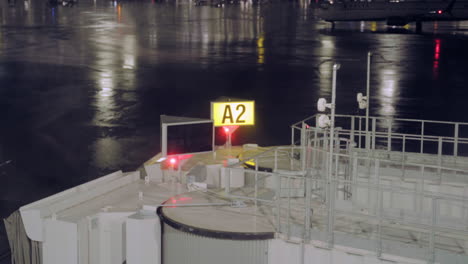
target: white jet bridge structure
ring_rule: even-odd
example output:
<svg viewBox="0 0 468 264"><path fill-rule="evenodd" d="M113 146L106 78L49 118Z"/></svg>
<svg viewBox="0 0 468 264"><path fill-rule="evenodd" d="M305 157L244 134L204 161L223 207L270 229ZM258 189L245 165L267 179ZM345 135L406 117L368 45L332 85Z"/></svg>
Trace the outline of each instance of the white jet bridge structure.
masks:
<svg viewBox="0 0 468 264"><path fill-rule="evenodd" d="M291 126L291 144L287 146L261 148L255 145L246 145L237 152L238 159L232 157L237 147L219 149L212 153L196 154L180 163L177 169L169 167L155 157L139 171L125 173L117 172L22 207L15 217L6 220L14 258L24 260L17 263L72 264L170 264L259 263L263 264L304 263L352 264L419 263L468 264L468 123L445 122L342 115L334 115L334 127L322 128L315 123L323 117L313 116Z"/></svg>

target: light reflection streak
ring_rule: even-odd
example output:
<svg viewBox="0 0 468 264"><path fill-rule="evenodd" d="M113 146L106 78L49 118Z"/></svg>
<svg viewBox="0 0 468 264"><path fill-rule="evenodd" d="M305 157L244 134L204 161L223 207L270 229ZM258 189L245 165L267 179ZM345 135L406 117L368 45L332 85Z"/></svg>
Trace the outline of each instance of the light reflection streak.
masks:
<svg viewBox="0 0 468 264"><path fill-rule="evenodd" d="M122 8L120 4L117 6L117 19L120 24L122 21L122 10L121 10Z"/></svg>
<svg viewBox="0 0 468 264"><path fill-rule="evenodd" d="M134 69L135 67L135 62L136 44L135 37L132 35L127 35L124 37L123 46L123 68L126 69Z"/></svg>
<svg viewBox="0 0 468 264"><path fill-rule="evenodd" d="M331 94L332 66L334 61L326 58L334 58L336 50L335 45L335 38L326 38L324 37L321 41L321 45L318 46L314 52L314 54L320 54L324 59L316 66L320 76L319 97L327 97Z"/></svg>
<svg viewBox="0 0 468 264"><path fill-rule="evenodd" d="M440 50L441 40L439 39L435 39L434 57L433 66L433 75L434 79L438 79L439 70L439 66Z"/></svg>
<svg viewBox="0 0 468 264"><path fill-rule="evenodd" d="M122 8L120 4L112 11L114 15L117 13L117 20L115 16L108 16L108 19L103 19L99 21L90 37L93 41L93 49L95 52L95 58L93 68L97 69L93 76L96 84L96 91L93 104L95 110L92 123L96 126L102 128L118 127L122 125L121 115L123 115L121 105L123 100L128 100L121 96L117 89L129 91L135 88L135 73L136 57L138 44L134 34L127 34L116 24L122 22ZM94 154L93 162L100 168L110 168L116 165L115 161L120 160L123 153L121 143L110 135L100 137L93 143L92 147ZM132 29L127 32L134 32Z"/></svg>
<svg viewBox="0 0 468 264"><path fill-rule="evenodd" d="M134 70L136 62L136 49L137 43L134 35L128 35L121 33L120 28L115 26L116 21L111 22L108 20L101 20L96 27L92 37L94 39L96 58L94 68L98 69L95 75L97 89L94 103L96 108L93 120L94 124L100 126L116 126L117 117L121 114L117 112L119 98L117 97L116 88L124 78L126 90L133 88L134 82ZM109 43L118 43L121 45L109 45ZM126 69L124 71L118 69ZM116 53L120 56L115 56Z"/></svg>
<svg viewBox="0 0 468 264"><path fill-rule="evenodd" d="M380 102L379 103L380 107L378 109L378 115L386 117L395 117L396 113L396 107L398 99L398 92L399 88L397 84L397 72L393 69L382 69L378 71L379 80L382 80L378 88L377 93L377 98ZM386 124L380 124L386 127Z"/></svg>
<svg viewBox="0 0 468 264"><path fill-rule="evenodd" d="M376 110L376 115L391 118L397 117L397 111L400 101L400 93L401 88L399 85L401 78L404 78L407 73L401 71L402 69L387 62L402 62L410 55L407 54L408 50L396 48L390 48L392 49L382 50L378 54L374 54L371 66L371 78L374 78L378 80L377 85L371 85L370 90L371 103L370 107ZM382 44L391 47L400 47L408 44L403 38L396 38L392 36L388 36L378 39ZM381 127L386 128L389 124L383 123L377 125ZM397 129L396 125L394 124L393 129ZM377 104L372 105L372 101ZM386 63L380 64L385 61ZM371 115L373 114L371 110Z"/></svg>
<svg viewBox="0 0 468 264"><path fill-rule="evenodd" d="M259 37L257 41L257 50L258 56L257 63L260 64L264 64L265 60L265 54L264 41L264 37L263 35Z"/></svg>

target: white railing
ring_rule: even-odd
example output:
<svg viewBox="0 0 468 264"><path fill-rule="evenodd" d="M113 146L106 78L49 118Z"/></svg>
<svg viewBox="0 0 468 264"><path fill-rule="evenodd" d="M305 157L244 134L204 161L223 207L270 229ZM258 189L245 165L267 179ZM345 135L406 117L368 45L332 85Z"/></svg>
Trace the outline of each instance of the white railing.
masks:
<svg viewBox="0 0 468 264"><path fill-rule="evenodd" d="M454 254L468 258L468 174L468 170L455 166L447 166L441 163L422 163L408 159L394 160L377 155L361 155L362 149L359 144L353 144L353 140L366 135L359 127L341 128L335 139L333 153L328 152L329 136L326 130L306 126L307 120L292 126L292 130L300 128L300 144L270 149L268 152L244 159L250 161L252 169L245 170L245 186L241 188L226 188L227 195L233 198L250 200L257 206L264 207L265 217L271 217L276 231L286 237L298 237L307 242L311 239L324 241L329 247L347 242L346 236L365 239L353 246L373 249L379 257L382 253L395 254L404 254L394 248L400 245L411 243L417 246L409 254L413 257L426 260L430 264L448 254ZM421 133L417 135L398 132L392 128L383 132L373 128L371 134L371 151L376 151L380 137L395 142L400 136L404 142L413 138L427 142L437 137ZM466 139L458 135L454 137L443 137L442 143L451 141L456 146L467 144ZM441 122L458 128L468 124ZM344 116L353 122L362 117ZM438 149L436 157L442 157L442 152ZM393 151L391 143L388 151ZM361 232L351 231L360 228ZM418 153L429 154L422 150Z"/></svg>
<svg viewBox="0 0 468 264"><path fill-rule="evenodd" d="M335 126L339 135L344 136L356 143L356 148L371 149L379 149L389 151L395 151L425 154L429 154L446 155L454 157L463 156L468 156L468 123L439 121L430 121L426 120L376 117L371 117L366 121L365 116L341 115L335 115ZM304 127L316 128L315 122L317 115L314 115L292 125L291 128L291 145L299 145L306 139L301 134ZM369 131L365 131L365 123L369 122Z"/></svg>

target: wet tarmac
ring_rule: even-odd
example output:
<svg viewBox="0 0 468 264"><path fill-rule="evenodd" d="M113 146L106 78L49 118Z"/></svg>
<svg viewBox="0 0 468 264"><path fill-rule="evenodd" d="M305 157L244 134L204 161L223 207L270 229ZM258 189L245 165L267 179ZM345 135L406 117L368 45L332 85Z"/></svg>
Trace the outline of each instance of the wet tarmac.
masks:
<svg viewBox="0 0 468 264"><path fill-rule="evenodd" d="M171 1L125 1L81 0L73 5L41 0L0 0L0 160L0 164L11 159L11 163L0 166L0 216L5 217L19 206L119 169L132 170L160 151L159 118L161 114L209 118L210 101L222 96L256 100L256 126L239 129L233 137L233 144L256 142L261 145L289 144L290 124L316 113L316 102L319 97L330 98L332 60L343 64L338 74L337 112L353 114L360 113L355 100L357 92L365 92L367 51L374 52L371 70L371 115L459 121L468 122L468 91L466 84L468 73L468 22L436 22L423 24L423 34L415 34L415 24L405 28L388 29L384 23L364 22L339 22L333 32L328 23L317 20L307 1L276 1L259 4L249 1L215 7L210 5L200 6L189 0ZM0 242L0 258L6 247L6 241Z"/></svg>

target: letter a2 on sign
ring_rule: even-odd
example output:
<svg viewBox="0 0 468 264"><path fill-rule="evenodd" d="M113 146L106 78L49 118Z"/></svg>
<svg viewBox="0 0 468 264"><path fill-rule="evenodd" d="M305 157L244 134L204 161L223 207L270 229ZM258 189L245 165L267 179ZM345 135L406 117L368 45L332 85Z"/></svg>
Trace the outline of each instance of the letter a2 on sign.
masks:
<svg viewBox="0 0 468 264"><path fill-rule="evenodd" d="M211 116L214 121L214 126L218 127L221 126L225 126L236 125L240 126L247 125L254 125L255 122L254 117L254 101L240 101L236 102L211 102Z"/></svg>

